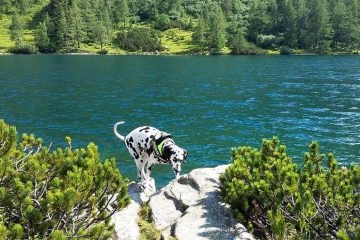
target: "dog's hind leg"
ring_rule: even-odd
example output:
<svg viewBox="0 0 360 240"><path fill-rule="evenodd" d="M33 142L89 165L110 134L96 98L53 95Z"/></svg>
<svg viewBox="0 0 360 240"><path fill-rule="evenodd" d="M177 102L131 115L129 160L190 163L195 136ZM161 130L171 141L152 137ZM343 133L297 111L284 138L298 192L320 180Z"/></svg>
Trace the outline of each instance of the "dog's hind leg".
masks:
<svg viewBox="0 0 360 240"><path fill-rule="evenodd" d="M137 176L139 180L143 180L145 175L143 171L143 164L139 161L141 160L135 159L134 158L137 170Z"/></svg>
<svg viewBox="0 0 360 240"><path fill-rule="evenodd" d="M147 182L147 175L144 170L145 164L146 164L146 160L139 158L140 159L136 159L135 161L137 169L137 175L140 181L141 188L146 188Z"/></svg>
<svg viewBox="0 0 360 240"><path fill-rule="evenodd" d="M150 177L151 171L152 171L152 167L156 164L156 160L155 162L154 160L150 158L147 163L146 169L146 173L145 173L148 186L152 188L154 190L156 190L155 182L153 178Z"/></svg>

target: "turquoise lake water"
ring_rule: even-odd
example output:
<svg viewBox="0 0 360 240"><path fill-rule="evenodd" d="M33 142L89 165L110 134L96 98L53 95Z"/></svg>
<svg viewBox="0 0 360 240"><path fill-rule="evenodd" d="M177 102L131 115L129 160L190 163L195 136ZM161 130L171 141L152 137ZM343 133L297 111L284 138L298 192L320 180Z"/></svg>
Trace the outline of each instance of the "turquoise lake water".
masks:
<svg viewBox="0 0 360 240"><path fill-rule="evenodd" d="M41 55L39 56L0 56L0 117L10 124L17 126L18 133L33 132L47 143L53 142L53 146L65 146L64 139L67 135L72 137L73 145L85 147L89 141L94 141L99 147L102 159L114 156L123 175L132 179L136 176L135 165L122 142L117 140L112 131L113 123L122 120L127 123L118 128L124 135L139 126L150 125L173 134L175 142L189 151L189 160L183 167L183 174L194 168L230 163L230 148L236 146L248 145L259 147L262 138L270 138L276 134L286 146L289 154L299 164L312 139L319 141L322 152L333 152L341 164L360 161L360 56L222 56L207 57L197 56L77 56ZM158 187L175 177L169 166L155 166L152 175L156 179Z"/></svg>

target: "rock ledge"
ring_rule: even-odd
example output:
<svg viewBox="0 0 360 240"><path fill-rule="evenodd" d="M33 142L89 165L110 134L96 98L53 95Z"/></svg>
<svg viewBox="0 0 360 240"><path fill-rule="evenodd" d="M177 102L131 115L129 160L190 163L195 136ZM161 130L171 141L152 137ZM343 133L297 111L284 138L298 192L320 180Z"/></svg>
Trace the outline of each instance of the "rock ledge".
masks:
<svg viewBox="0 0 360 240"><path fill-rule="evenodd" d="M178 179L171 182L166 186L151 196L148 202L152 212L152 218L156 228L161 231L163 239L167 239L172 235L178 240L203 240L207 239L214 240L253 240L252 235L248 233L245 227L241 224L236 222L228 205L222 202L221 199L219 175L224 172L228 165L223 165L213 168L206 168L196 169ZM113 239L135 240L139 239L139 229L137 225L138 217L133 214L140 209L141 202L139 190L133 191L139 187L135 184L129 186L129 194L133 200L130 205L112 218L115 225L115 231ZM133 229L134 231L137 226L137 233L120 235L117 233Z"/></svg>

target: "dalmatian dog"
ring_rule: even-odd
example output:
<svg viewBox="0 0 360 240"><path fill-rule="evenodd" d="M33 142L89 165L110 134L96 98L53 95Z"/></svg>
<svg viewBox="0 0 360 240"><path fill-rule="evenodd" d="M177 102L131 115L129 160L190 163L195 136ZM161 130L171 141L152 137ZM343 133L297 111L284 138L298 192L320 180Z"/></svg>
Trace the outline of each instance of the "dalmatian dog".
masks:
<svg viewBox="0 0 360 240"><path fill-rule="evenodd" d="M154 181L150 176L153 166L157 164L167 164L172 165L172 168L175 173L176 178L178 178L181 170L181 165L186 159L188 154L186 150L177 146L172 138L171 134L161 131L153 127L145 126L136 128L126 136L122 136L117 130L118 126L126 122L116 122L113 128L114 133L118 139L124 141L129 152L134 159L137 169L137 173L138 177L141 181L142 188L146 188L148 186L154 188Z"/></svg>

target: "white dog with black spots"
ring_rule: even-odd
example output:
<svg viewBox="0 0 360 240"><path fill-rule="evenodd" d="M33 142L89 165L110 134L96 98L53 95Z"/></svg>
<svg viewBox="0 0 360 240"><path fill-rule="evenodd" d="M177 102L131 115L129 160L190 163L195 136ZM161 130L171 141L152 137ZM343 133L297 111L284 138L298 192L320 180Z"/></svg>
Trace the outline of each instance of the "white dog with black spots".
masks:
<svg viewBox="0 0 360 240"><path fill-rule="evenodd" d="M117 122L114 126L114 132L117 138L125 142L127 148L132 157L134 158L137 169L137 173L138 177L141 181L141 185L144 189L148 186L153 187L154 181L150 176L153 166L157 164L171 164L177 178L178 178L181 170L181 164L187 159L187 151L184 149L176 145L171 135L152 127L145 126L136 128L124 137L117 130L118 126L125 122Z"/></svg>

